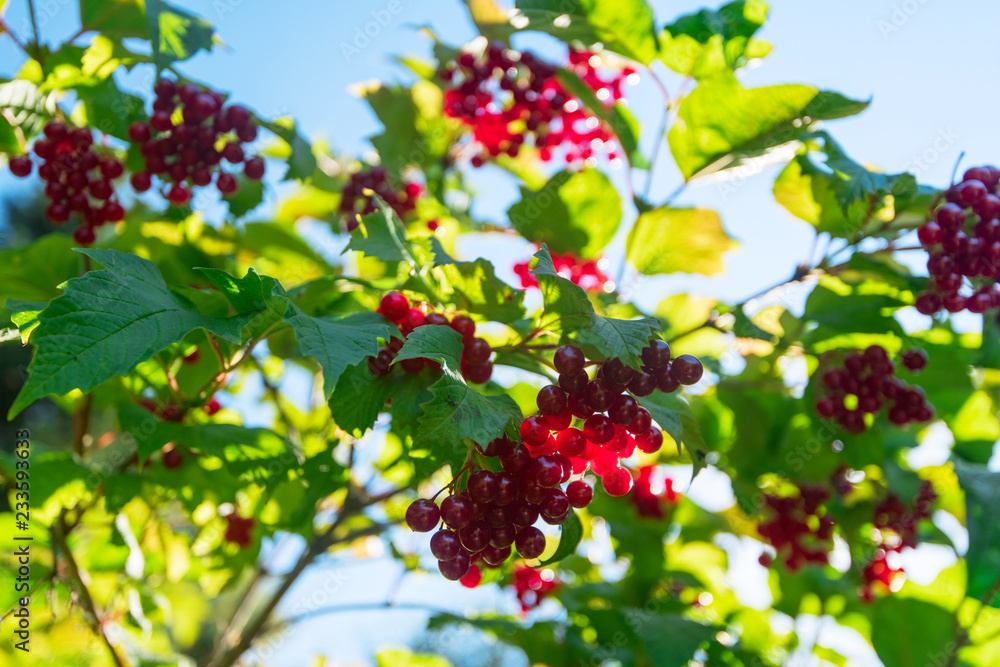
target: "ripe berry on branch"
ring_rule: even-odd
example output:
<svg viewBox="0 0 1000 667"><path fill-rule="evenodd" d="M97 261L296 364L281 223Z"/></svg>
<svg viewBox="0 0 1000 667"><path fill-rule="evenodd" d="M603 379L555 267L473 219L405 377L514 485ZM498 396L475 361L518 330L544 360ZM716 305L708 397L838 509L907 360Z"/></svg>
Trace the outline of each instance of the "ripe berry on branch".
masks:
<svg viewBox="0 0 1000 667"><path fill-rule="evenodd" d="M225 197L234 194L238 188L237 178L221 169L224 161L234 165L243 164L245 176L254 181L264 177L265 163L260 157L247 156L244 145L257 139L257 127L248 109L238 105L225 106L226 98L220 93L192 83L181 84L169 79L159 79L154 87L153 113L148 122L135 121L128 129L129 138L144 160L144 170L132 175L131 182L137 192L148 191L154 175L171 184L167 191L167 199L175 206L184 206L191 200L191 187L203 187L211 184L214 175L217 190Z"/></svg>
<svg viewBox="0 0 1000 667"><path fill-rule="evenodd" d="M472 129L472 138L479 150L471 162L476 167L502 154L516 158L524 144L535 147L541 160L549 161L557 150L563 152L567 163L584 162L590 166L596 165L596 154L605 152L615 165L619 163L617 143L609 126L566 90L557 76L558 68L543 62L532 53L512 51L497 42L477 53L464 52L439 71L439 78L445 85L445 114L460 120ZM597 54L573 51L568 66L594 90L599 100L608 107L621 98L621 85L635 75L634 70L615 67L616 63L602 60ZM601 76L597 67L614 72L609 80Z"/></svg>
<svg viewBox="0 0 1000 667"><path fill-rule="evenodd" d="M390 181L387 170L381 166L375 166L352 173L348 182L342 188L339 209L344 218L347 231L352 232L359 226L357 217L375 213L378 209L374 196L365 191L375 192L403 220L416 209L416 201L423 192L423 187L417 182L404 182L400 188Z"/></svg>
<svg viewBox="0 0 1000 667"><path fill-rule="evenodd" d="M824 419L835 420L849 433L859 434L867 430L868 426L864 415L885 412L890 423L904 428L912 422L925 423L933 419L934 411L920 387L912 387L895 376L895 365L884 348L873 344L862 353L850 352L843 359L843 367L828 363L820 378L824 393L818 396L814 405L817 415ZM910 350L902 355L903 365L916 372L926 366L926 354L921 350ZM855 408L847 408L848 399L857 403Z"/></svg>
<svg viewBox="0 0 1000 667"><path fill-rule="evenodd" d="M45 183L44 194L51 202L46 209L46 216L53 225L65 225L76 212L80 222L73 235L74 241L81 245L91 245L96 239L95 228L110 222L117 222L123 219L125 214L123 207L116 201L113 180L124 173L124 165L113 156L99 153L94 147L93 137L89 128L74 128L59 120L51 120L44 125L42 137L35 141L32 150L42 162L37 173ZM28 154L10 157L9 168L16 177L28 177L34 166Z"/></svg>

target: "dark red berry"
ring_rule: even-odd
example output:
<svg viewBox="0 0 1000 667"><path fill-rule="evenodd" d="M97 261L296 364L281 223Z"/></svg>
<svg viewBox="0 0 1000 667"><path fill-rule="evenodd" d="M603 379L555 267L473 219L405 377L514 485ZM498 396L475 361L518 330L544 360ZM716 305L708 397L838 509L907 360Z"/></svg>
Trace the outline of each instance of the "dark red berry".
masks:
<svg viewBox="0 0 1000 667"><path fill-rule="evenodd" d="M556 369L560 374L569 375L574 375L583 370L586 359L581 349L571 345L566 345L557 349L554 358L554 364Z"/></svg>
<svg viewBox="0 0 1000 667"><path fill-rule="evenodd" d="M440 511L436 504L431 500L425 499L419 499L410 504L406 512L406 521L411 530L418 532L428 532L436 527L441 517Z"/></svg>

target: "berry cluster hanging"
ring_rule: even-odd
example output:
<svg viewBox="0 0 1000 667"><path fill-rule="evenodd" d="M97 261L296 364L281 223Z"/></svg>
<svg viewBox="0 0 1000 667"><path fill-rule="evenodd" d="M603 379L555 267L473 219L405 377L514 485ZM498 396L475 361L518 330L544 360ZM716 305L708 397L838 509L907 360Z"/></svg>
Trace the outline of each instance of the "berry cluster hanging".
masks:
<svg viewBox="0 0 1000 667"><path fill-rule="evenodd" d="M869 428L864 415L881 413L888 406L887 415L890 423L903 428L912 422L925 423L934 419L934 409L920 386L912 386L895 376L895 365L883 347L873 344L862 352L851 352L843 359L843 366L829 364L823 372L821 380L824 392L815 402L816 413L823 419L833 419L849 433L858 434L865 432ZM927 355L921 350L911 350L903 353L901 361L908 370L918 372L927 365Z"/></svg>

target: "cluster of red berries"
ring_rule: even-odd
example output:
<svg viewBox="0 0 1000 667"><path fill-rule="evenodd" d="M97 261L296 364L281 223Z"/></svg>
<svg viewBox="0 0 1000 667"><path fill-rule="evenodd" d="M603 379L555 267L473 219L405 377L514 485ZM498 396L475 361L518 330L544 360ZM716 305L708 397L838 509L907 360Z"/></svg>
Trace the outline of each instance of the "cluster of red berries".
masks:
<svg viewBox="0 0 1000 667"><path fill-rule="evenodd" d="M848 433L859 434L867 430L865 415L879 413L888 405L887 417L893 425L904 427L913 422L926 423L934 418L934 409L927 401L924 391L918 386L912 386L895 376L895 365L882 346L871 345L862 352L851 352L844 358L843 367L830 365L823 371L822 384L827 392L815 401L815 411L822 419L835 419ZM928 359L924 350L914 349L903 353L900 360L909 371L918 372L926 367Z"/></svg>
<svg viewBox="0 0 1000 667"><path fill-rule="evenodd" d="M582 103L567 92L557 77L558 68L542 61L530 52L518 52L506 48L501 44L491 44L479 55L462 52L455 61L439 71L439 78L449 86L445 93L445 113L470 126L481 151L471 159L473 166L481 166L486 159L504 154L515 157L529 138L543 161L551 160L554 149L565 148L565 160L570 163L592 158L596 151L607 151L610 158L616 157L614 136L606 124L584 107ZM595 76L590 78L611 104L613 94L607 91L608 83Z"/></svg>
<svg viewBox="0 0 1000 667"><path fill-rule="evenodd" d="M597 54L591 51L571 49L568 56L569 64L568 68L584 81L595 93L599 100L610 106L624 97L624 85L633 81L638 76L636 70L630 66L617 67L612 63L607 61Z"/></svg>
<svg viewBox="0 0 1000 667"><path fill-rule="evenodd" d="M829 492L821 486L798 485L798 494L789 496L765 495L764 502L774 515L758 526L758 533L767 540L783 560L784 566L791 572L797 572L806 564L828 564L828 556L833 546L832 541L834 521L822 505L829 497ZM760 563L766 567L770 566L772 559L767 553L760 557Z"/></svg>
<svg viewBox="0 0 1000 667"><path fill-rule="evenodd" d="M352 174L349 181L342 187L339 211L345 216L345 224L348 232L354 231L359 225L357 215L367 215L378 211L374 197L365 191L371 191L380 196L396 213L401 219L405 219L408 214L415 210L418 197L423 193L423 186L416 182L405 182L401 190L390 182L386 169L381 166L375 166L368 169L364 169Z"/></svg>
<svg viewBox="0 0 1000 667"><path fill-rule="evenodd" d="M891 493L874 508L873 523L878 532L879 545L872 560L862 570L863 584L859 593L862 600L869 601L873 600L876 584L881 583L885 591L894 592L898 590L905 578L905 572L899 563L897 554L907 547L914 548L918 545L918 525L920 520L930 518L937 495L929 482L923 481L911 508L896 495Z"/></svg>
<svg viewBox="0 0 1000 667"><path fill-rule="evenodd" d="M514 568L512 584L521 606L521 611L525 613L538 607L544 598L559 587L559 583L553 571L549 569L541 570L523 565L519 565Z"/></svg>
<svg viewBox="0 0 1000 667"><path fill-rule="evenodd" d="M1000 278L1000 198L997 194L997 187L1000 182L1000 170L993 166L973 167L966 171L961 182L948 189L945 194L946 202L935 213L934 220L925 223L918 231L918 238L929 254L927 268L932 280L930 289L917 297L915 306L921 314L932 315L944 309L953 314L965 310L978 314L1000 307L1000 287L997 283Z"/></svg>
<svg viewBox="0 0 1000 667"><path fill-rule="evenodd" d="M170 403L160 406L155 400L147 398L143 398L139 400L139 406L164 421L182 421L184 414L182 409L178 404ZM208 416L212 416L218 413L222 407L216 398L212 397L201 408Z"/></svg>
<svg viewBox="0 0 1000 667"><path fill-rule="evenodd" d="M160 79L154 87L153 113L148 123L136 122L129 127L128 134L144 159L144 170L131 175L131 183L136 192L145 192L152 187L152 176L159 176L173 183L166 193L167 199L176 206L186 205L191 197L191 186L208 186L215 177L216 187L223 196L233 195L239 187L235 176L222 170L220 166L223 161L236 165L243 164L244 175L251 180L261 180L266 167L260 156L246 157L243 144L253 142L257 137L258 130L249 110L239 105L225 106L225 97L220 93L189 82L180 86L170 79Z"/></svg>
<svg viewBox="0 0 1000 667"><path fill-rule="evenodd" d="M604 258L584 260L571 254L553 254L551 256L556 272L561 276L572 281L586 291L604 291L609 292L614 290L615 284L604 272L610 263ZM522 290L539 286L537 279L531 272L530 259L515 264L513 270L520 279Z"/></svg>
<svg viewBox="0 0 1000 667"><path fill-rule="evenodd" d="M378 312L398 326L405 339L417 327L425 325L449 326L463 336L463 352L460 362L460 372L469 383L480 384L488 382L492 376L493 364L491 360L492 348L486 340L475 337L476 323L467 315L454 315L450 321L442 314L433 312L427 313L416 307L412 307L406 296L398 292L390 292L382 298ZM393 336L379 354L368 359L368 367L375 376L387 376L393 369L395 356L402 347L405 341ZM426 367L439 372L440 364L433 360L422 358L401 360L398 365L408 374L418 374Z"/></svg>
<svg viewBox="0 0 1000 667"><path fill-rule="evenodd" d="M439 508L433 499L417 499L406 510L406 523L415 532L428 532L435 529L442 520L445 526L436 531L430 541L431 553L438 559L440 572L449 580L460 580L468 574L473 563L480 560L486 567L499 568L511 557L513 547L521 558L534 559L541 555L546 545L544 534L534 525L540 518L548 524L559 525L567 519L572 507L586 507L593 498L593 489L581 480L570 482L564 491L559 487L571 477L571 468L566 458L546 455L533 458L526 447L503 437L491 442L481 454L485 457L497 457L501 471L495 472L474 464L469 465L465 488L445 497ZM451 485L456 486L462 477L461 473Z"/></svg>
<svg viewBox="0 0 1000 667"><path fill-rule="evenodd" d="M227 524L224 536L225 541L236 544L242 549L249 547L253 541L253 531L255 527L255 520L251 517L241 517L235 511L225 516Z"/></svg>
<svg viewBox="0 0 1000 667"><path fill-rule="evenodd" d="M674 485L674 480L660 473L654 465L647 465L639 468L634 477L634 486L630 498L639 516L647 518L663 519L665 515L664 503L672 507L680 501L681 495Z"/></svg>
<svg viewBox="0 0 1000 667"><path fill-rule="evenodd" d="M636 449L648 453L656 453L663 444L663 434L652 422L649 412L638 404L636 397L645 397L657 390L668 393L699 381L704 373L702 363L693 355L682 355L672 359L669 345L661 340L652 340L641 352L642 370L633 369L616 358L589 364L581 348L570 345L561 346L554 355L554 367L559 373L558 383L541 388L536 399L539 413L525 419L520 426L520 435L533 456L559 454L570 462L573 474L581 474L589 468L602 478L604 488L610 496L623 496L631 489L633 480L630 471L620 465L620 460L630 457ZM592 379L585 368L589 365L597 365L597 371ZM582 428L571 427L574 418L583 421Z"/></svg>
<svg viewBox="0 0 1000 667"><path fill-rule="evenodd" d="M80 222L73 234L74 241L82 245L91 245L96 237L95 228L107 223L121 221L125 215L123 207L116 201L113 180L124 174L124 165L116 158L95 152L92 131L87 128L74 128L61 121L53 120L45 124L42 137L34 143L33 152L42 162L38 169L38 174L46 184L44 192L50 203L46 210L46 216L52 224L61 225L67 223L74 212L79 215ZM33 163L27 154L10 157L9 168L16 177L26 177L32 172Z"/></svg>

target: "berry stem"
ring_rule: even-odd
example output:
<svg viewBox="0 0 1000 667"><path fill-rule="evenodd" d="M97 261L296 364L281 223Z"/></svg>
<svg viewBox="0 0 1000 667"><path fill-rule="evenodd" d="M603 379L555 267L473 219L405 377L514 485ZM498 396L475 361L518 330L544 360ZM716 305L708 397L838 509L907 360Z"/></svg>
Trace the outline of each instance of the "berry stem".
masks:
<svg viewBox="0 0 1000 667"><path fill-rule="evenodd" d="M29 0L27 1L33 33L33 45L35 53L34 59L41 64L43 64L43 60L41 56L40 39L40 35L38 27L36 12L34 5L34 0Z"/></svg>

